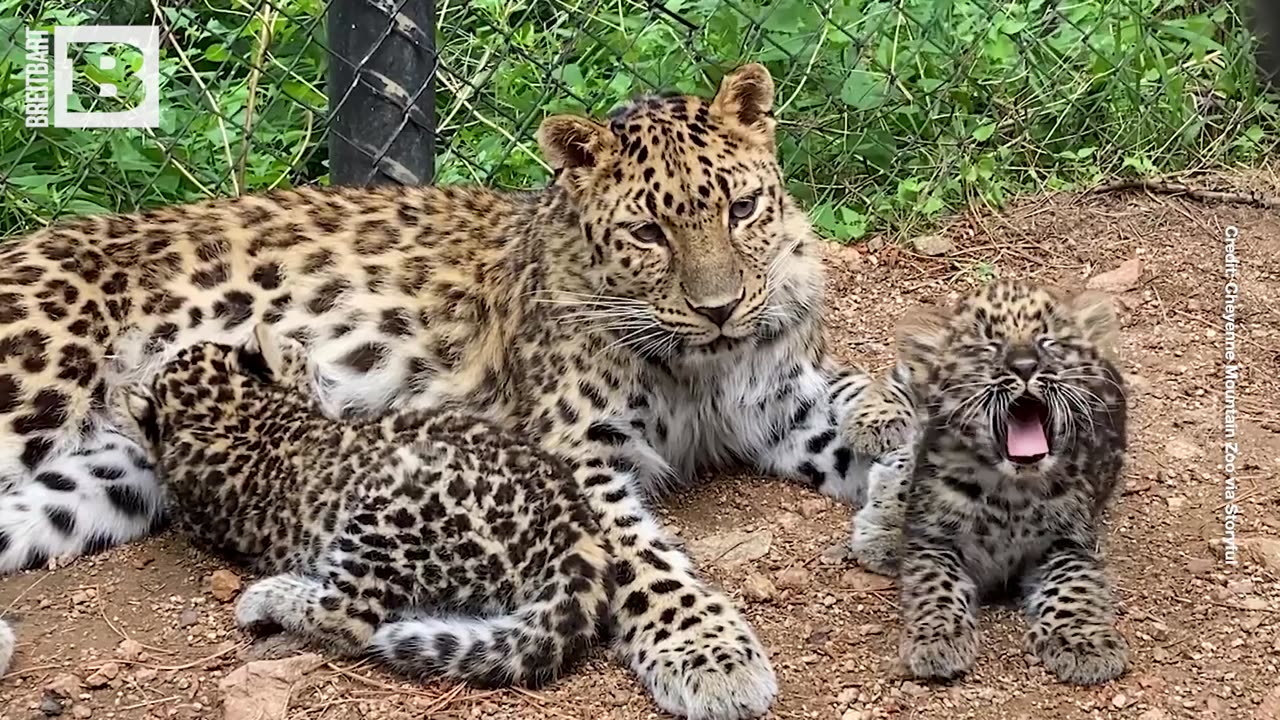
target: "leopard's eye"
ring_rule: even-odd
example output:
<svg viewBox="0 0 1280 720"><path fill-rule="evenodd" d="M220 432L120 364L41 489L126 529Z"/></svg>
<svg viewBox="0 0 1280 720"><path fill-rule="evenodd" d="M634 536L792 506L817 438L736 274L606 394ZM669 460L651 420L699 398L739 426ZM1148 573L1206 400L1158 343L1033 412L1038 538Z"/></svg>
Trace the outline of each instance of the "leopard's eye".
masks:
<svg viewBox="0 0 1280 720"><path fill-rule="evenodd" d="M1056 339L1049 337L1042 337L1039 341L1040 349L1047 351L1056 349L1059 345Z"/></svg>
<svg viewBox="0 0 1280 720"><path fill-rule="evenodd" d="M646 243L666 246L666 235L658 224L650 222L651 223L644 223L634 226L630 229L631 233L636 239Z"/></svg>
<svg viewBox="0 0 1280 720"><path fill-rule="evenodd" d="M751 195L733 202L730 206L729 211L730 222L735 224L751 216L756 211L759 196L758 192Z"/></svg>

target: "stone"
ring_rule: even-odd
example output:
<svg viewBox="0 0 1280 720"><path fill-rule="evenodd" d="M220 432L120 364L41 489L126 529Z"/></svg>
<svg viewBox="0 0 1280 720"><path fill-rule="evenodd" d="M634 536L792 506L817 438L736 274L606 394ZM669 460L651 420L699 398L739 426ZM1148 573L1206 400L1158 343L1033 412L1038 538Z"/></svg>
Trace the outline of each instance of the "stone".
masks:
<svg viewBox="0 0 1280 720"><path fill-rule="evenodd" d="M45 717L54 717L61 716L64 711L64 706L62 700L53 694L47 694L42 700L39 706L39 710Z"/></svg>
<svg viewBox="0 0 1280 720"><path fill-rule="evenodd" d="M742 586L743 596L750 600L761 602L771 602L776 596L778 591L774 583L766 577L758 573L752 572L745 579Z"/></svg>
<svg viewBox="0 0 1280 720"><path fill-rule="evenodd" d="M702 564L712 564L724 568L738 567L765 557L771 548L772 533L764 531L750 533L738 531L713 534L690 541L689 546L691 554Z"/></svg>
<svg viewBox="0 0 1280 720"><path fill-rule="evenodd" d="M925 235L917 237L912 240L912 245L917 252L923 255L930 256L941 256L951 252L954 246L951 240L939 235Z"/></svg>
<svg viewBox="0 0 1280 720"><path fill-rule="evenodd" d="M308 653L303 655L277 660L254 661L235 669L219 682L219 690L223 695L224 720L286 720L290 701L295 685L307 675L323 665L325 661L319 654Z"/></svg>
<svg viewBox="0 0 1280 720"><path fill-rule="evenodd" d="M1197 445L1191 442L1181 438L1175 438L1165 443L1164 448L1166 454L1171 457L1180 460L1194 460L1203 457L1204 453L1202 449Z"/></svg>
<svg viewBox="0 0 1280 720"><path fill-rule="evenodd" d="M1261 566L1274 576L1280 577L1280 539L1267 536L1255 536L1244 539L1243 546L1247 557L1255 563Z"/></svg>
<svg viewBox="0 0 1280 720"><path fill-rule="evenodd" d="M778 587L797 589L806 588L811 584L811 574L807 569L798 566L794 566L785 569L778 573L776 577L776 583Z"/></svg>
<svg viewBox="0 0 1280 720"><path fill-rule="evenodd" d="M1086 282L1086 289L1110 293L1121 293L1129 291L1137 287L1140 282L1143 268L1142 261L1136 257L1125 261L1115 269L1095 275Z"/></svg>
<svg viewBox="0 0 1280 720"><path fill-rule="evenodd" d="M225 569L221 569L212 573L209 579L210 593L213 597L221 602L230 602L240 591L243 586L241 578L235 573Z"/></svg>
<svg viewBox="0 0 1280 720"><path fill-rule="evenodd" d="M116 656L122 659L132 661L136 661L140 659L144 653L144 648L141 643L131 639L124 639L117 647L115 652Z"/></svg>

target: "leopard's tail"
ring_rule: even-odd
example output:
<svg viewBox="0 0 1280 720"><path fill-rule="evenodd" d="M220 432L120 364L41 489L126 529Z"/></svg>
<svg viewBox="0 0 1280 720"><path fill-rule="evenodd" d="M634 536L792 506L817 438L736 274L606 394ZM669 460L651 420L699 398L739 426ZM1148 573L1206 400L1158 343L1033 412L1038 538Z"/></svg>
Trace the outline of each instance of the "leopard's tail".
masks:
<svg viewBox="0 0 1280 720"><path fill-rule="evenodd" d="M556 679L593 646L604 641L610 630L610 604L616 587L610 554L598 539L584 536L560 561L544 582L527 595L530 601L506 615L491 617L427 617L398 620L382 625L370 641L373 654L399 671L415 677L445 676L485 687L521 686L536 687Z"/></svg>

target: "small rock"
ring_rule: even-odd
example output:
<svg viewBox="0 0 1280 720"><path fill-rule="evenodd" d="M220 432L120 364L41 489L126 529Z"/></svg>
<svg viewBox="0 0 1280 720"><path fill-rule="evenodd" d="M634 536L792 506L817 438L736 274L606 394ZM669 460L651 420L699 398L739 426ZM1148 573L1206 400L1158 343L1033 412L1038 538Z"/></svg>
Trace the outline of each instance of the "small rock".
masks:
<svg viewBox="0 0 1280 720"><path fill-rule="evenodd" d="M859 568L852 568L842 573L839 582L841 587L858 591L881 591L891 589L894 582L889 578L874 574Z"/></svg>
<svg viewBox="0 0 1280 720"><path fill-rule="evenodd" d="M199 620L199 612L194 608L186 608L180 615L178 621L179 627L186 628L191 627L197 624Z"/></svg>
<svg viewBox="0 0 1280 720"><path fill-rule="evenodd" d="M1154 480L1143 478L1125 483L1122 492L1124 496L1132 495L1143 494L1151 490L1154 486Z"/></svg>
<svg viewBox="0 0 1280 720"><path fill-rule="evenodd" d="M144 667L138 669L134 674L134 681L139 684L151 682L157 677L158 673L155 669Z"/></svg>
<svg viewBox="0 0 1280 720"><path fill-rule="evenodd" d="M820 555L819 559L822 564L829 565L840 565L850 558L850 551L849 546L842 542L831 545L824 549Z"/></svg>
<svg viewBox="0 0 1280 720"><path fill-rule="evenodd" d="M282 660L262 661L251 662L234 670L219 682L219 689L223 694L224 720L285 720L294 687L302 678L324 664L324 659L317 654L310 653Z"/></svg>
<svg viewBox="0 0 1280 720"><path fill-rule="evenodd" d="M72 716L80 720L86 720L92 717L93 713L92 709L88 705L82 704L78 704L72 707Z"/></svg>
<svg viewBox="0 0 1280 720"><path fill-rule="evenodd" d="M1166 499L1166 504L1171 511L1177 512L1182 510L1186 505L1187 501L1185 497L1177 496L1172 496Z"/></svg>
<svg viewBox="0 0 1280 720"><path fill-rule="evenodd" d="M874 623L859 625L857 630L862 636L879 635L885 633L885 628L882 624Z"/></svg>
<svg viewBox="0 0 1280 720"><path fill-rule="evenodd" d="M216 570L210 577L209 582L211 595L221 602L229 602L238 594L242 587L241 578L236 574L228 570Z"/></svg>
<svg viewBox="0 0 1280 720"><path fill-rule="evenodd" d="M1244 542L1244 549L1249 558L1275 576L1280 577L1280 539L1264 536L1248 537Z"/></svg>
<svg viewBox="0 0 1280 720"><path fill-rule="evenodd" d="M44 690L60 698L73 698L77 696L83 688L84 684L80 677L76 675L68 673L64 673L57 676L52 680L43 686Z"/></svg>
<svg viewBox="0 0 1280 720"><path fill-rule="evenodd" d="M1211 572L1216 564L1214 560L1203 558L1192 558L1186 562L1187 571L1196 576L1204 576Z"/></svg>
<svg viewBox="0 0 1280 720"><path fill-rule="evenodd" d="M107 686L110 682L118 673L118 666L113 663L108 663L97 671L89 675L84 681L85 686L92 689L99 689ZM114 672L111 672L107 667L114 668Z"/></svg>
<svg viewBox="0 0 1280 720"><path fill-rule="evenodd" d="M770 602L777 596L777 589L773 582L761 574L753 572L748 575L744 581L742 587L743 594L747 599L762 602Z"/></svg>
<svg viewBox="0 0 1280 720"><path fill-rule="evenodd" d="M81 605L88 604L93 598L93 597L88 590L81 590L73 593L71 597L71 600L74 605Z"/></svg>
<svg viewBox="0 0 1280 720"><path fill-rule="evenodd" d="M902 691L907 695L914 697L920 697L929 693L929 690L925 687L911 681L904 681L901 687Z"/></svg>
<svg viewBox="0 0 1280 720"><path fill-rule="evenodd" d="M64 708L62 700L51 694L47 694L40 703L39 710L44 716L51 717L61 716L64 712Z"/></svg>
<svg viewBox="0 0 1280 720"><path fill-rule="evenodd" d="M953 243L948 239L939 235L925 235L913 239L912 244L916 251L927 256L940 256L949 253L953 248Z"/></svg>
<svg viewBox="0 0 1280 720"><path fill-rule="evenodd" d="M1112 270L1097 275L1089 279L1086 283L1087 289L1111 293L1122 293L1136 288L1140 281L1143 268L1141 260L1137 258L1131 258Z"/></svg>
<svg viewBox="0 0 1280 720"><path fill-rule="evenodd" d="M1171 717L1168 712L1160 708L1150 708L1139 715L1137 720L1170 720Z"/></svg>
<svg viewBox="0 0 1280 720"><path fill-rule="evenodd" d="M785 569L778 573L776 577L776 584L778 587L798 589L809 587L811 580L811 575L809 571L802 567L794 566Z"/></svg>
<svg viewBox="0 0 1280 720"><path fill-rule="evenodd" d="M1176 438L1165 443L1164 448L1167 455L1176 459L1183 460L1194 460L1204 456L1203 450L1197 445L1184 439Z"/></svg>
<svg viewBox="0 0 1280 720"><path fill-rule="evenodd" d="M772 533L765 531L750 533L735 531L726 533L719 533L699 538L689 542L690 552L703 563L713 564L723 568L731 568L743 565L764 557L769 552L772 541Z"/></svg>
<svg viewBox="0 0 1280 720"><path fill-rule="evenodd" d="M1232 581L1227 584L1226 588L1229 593L1237 595L1248 595L1253 593L1255 589L1255 585L1252 580L1245 579Z"/></svg>
<svg viewBox="0 0 1280 720"><path fill-rule="evenodd" d="M855 687L842 689L837 696L836 700L839 705L847 705L853 702L857 699L859 693L859 689Z"/></svg>
<svg viewBox="0 0 1280 720"><path fill-rule="evenodd" d="M807 519L811 519L819 515L828 509L829 503L825 500L821 498L807 498L802 500L798 508L800 515Z"/></svg>
<svg viewBox="0 0 1280 720"><path fill-rule="evenodd" d="M1260 704L1254 717L1258 720L1275 720L1280 719L1280 687L1273 687Z"/></svg>
<svg viewBox="0 0 1280 720"><path fill-rule="evenodd" d="M132 661L136 661L140 659L144 653L144 649L141 643L131 639L126 639L118 645L115 652L116 656L122 659Z"/></svg>
<svg viewBox="0 0 1280 720"><path fill-rule="evenodd" d="M1123 709L1132 704L1134 700L1122 692L1116 694L1112 699L1111 704L1118 709Z"/></svg>

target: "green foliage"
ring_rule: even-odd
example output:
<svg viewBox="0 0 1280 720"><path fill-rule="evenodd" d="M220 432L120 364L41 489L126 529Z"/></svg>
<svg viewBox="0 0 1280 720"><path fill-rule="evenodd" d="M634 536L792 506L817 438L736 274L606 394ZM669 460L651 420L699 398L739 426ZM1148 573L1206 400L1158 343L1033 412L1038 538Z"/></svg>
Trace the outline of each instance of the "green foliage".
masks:
<svg viewBox="0 0 1280 720"><path fill-rule="evenodd" d="M1191 0L844 0L436 0L441 69L437 87L437 180L529 187L550 177L531 138L539 120L553 111L604 113L637 92L658 89L712 92L723 72L742 60L764 61L778 80L780 147L792 190L808 204L821 231L844 242L887 229L903 233L973 202L998 206L1016 194L1075 187L1120 175L1149 175L1208 165L1251 163L1274 149L1280 112L1255 81L1251 37L1229 5ZM59 214L134 207L307 182L325 182L323 0L207 0L164 10L163 22L174 31L163 57L162 127L154 133L131 130L30 130L21 125L21 29L33 25L93 23L99 10L89 2L48 0L33 11L28 0L0 0L0 36L0 172L6 200L0 210L0 235L39 224ZM114 22L153 23L150 2L99 0ZM124 66L94 78L124 80ZM247 107L255 109L246 133Z"/></svg>

